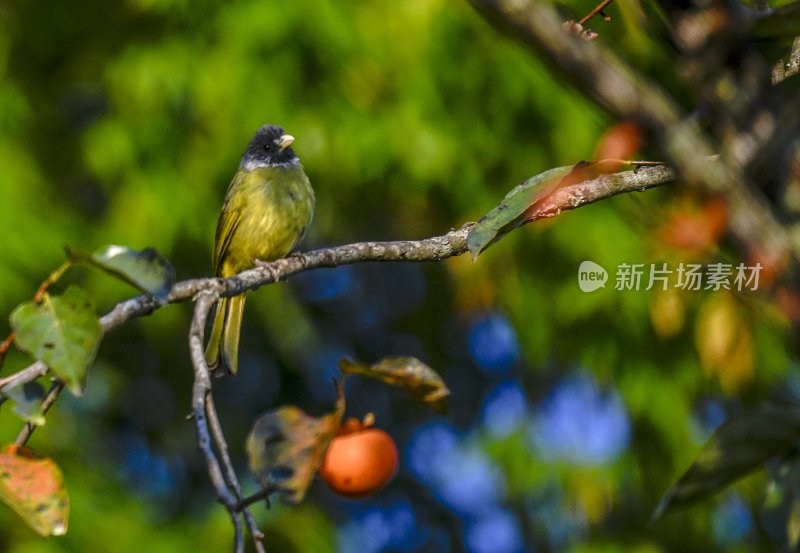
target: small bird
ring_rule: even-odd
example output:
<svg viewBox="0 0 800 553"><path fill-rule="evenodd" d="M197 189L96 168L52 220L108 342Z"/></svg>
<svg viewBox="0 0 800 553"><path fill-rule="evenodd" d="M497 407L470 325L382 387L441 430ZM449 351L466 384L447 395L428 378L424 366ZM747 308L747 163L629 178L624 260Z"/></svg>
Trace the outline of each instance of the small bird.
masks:
<svg viewBox="0 0 800 553"><path fill-rule="evenodd" d="M255 266L257 260L270 261L284 257L299 243L312 219L315 203L315 196L309 180L291 146L295 139L279 126L265 125L258 130L245 151L238 169L228 188L217 226L213 256L213 268L216 275L225 278ZM238 371L238 350L245 295L220 299L216 306L211 334L205 352L207 363L212 370L222 364L232 375Z"/></svg>

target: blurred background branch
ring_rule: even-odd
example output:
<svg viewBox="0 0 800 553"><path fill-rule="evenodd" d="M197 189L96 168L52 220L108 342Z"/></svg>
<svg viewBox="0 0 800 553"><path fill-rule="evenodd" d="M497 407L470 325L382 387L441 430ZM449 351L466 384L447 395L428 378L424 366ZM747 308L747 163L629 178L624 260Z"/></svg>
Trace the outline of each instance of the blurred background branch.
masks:
<svg viewBox="0 0 800 553"><path fill-rule="evenodd" d="M781 224L778 214L744 169L746 164L724 146L747 142L749 150L776 140L784 150L797 148L793 141L786 141L778 129L772 129L755 144L749 129L740 129L723 143L723 153L718 164L711 166L704 163L704 158L721 152L703 131L696 114L683 114L678 103L653 82L637 72L604 44L576 40L562 30L563 20L549 2L530 0L470 0L472 5L501 31L517 38L550 63L554 70L574 82L578 91L588 96L619 119L636 121L654 138L659 149L687 183L727 197L731 210L731 229L744 244L774 252L779 256L790 255L796 264L800 259L800 237ZM697 13L689 10L676 24L678 44L690 49L698 56L702 46L715 43L713 33L732 32L730 25L739 21L733 17L741 12L736 3L712 2L710 7ZM771 110L770 114L761 114L777 125L796 133L796 110L790 101L774 104L759 98L752 102L762 110ZM721 67L716 62L706 58L694 71ZM725 93L735 98L744 91L734 89ZM763 90L769 82L761 75L762 81L756 89ZM784 163L772 168L785 176ZM726 83L732 88L740 85L727 78ZM712 76L706 76L711 85L715 87L717 82Z"/></svg>

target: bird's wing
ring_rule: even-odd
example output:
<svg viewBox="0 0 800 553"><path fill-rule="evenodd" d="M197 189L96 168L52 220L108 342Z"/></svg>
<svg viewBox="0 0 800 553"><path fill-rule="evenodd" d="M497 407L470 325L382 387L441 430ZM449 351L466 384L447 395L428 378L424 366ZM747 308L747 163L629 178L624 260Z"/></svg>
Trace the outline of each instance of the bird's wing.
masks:
<svg viewBox="0 0 800 553"><path fill-rule="evenodd" d="M231 242L241 221L241 215L239 210L230 208L226 205L221 214L218 222L212 263L215 274L223 276L230 276L228 275L221 275L223 264Z"/></svg>

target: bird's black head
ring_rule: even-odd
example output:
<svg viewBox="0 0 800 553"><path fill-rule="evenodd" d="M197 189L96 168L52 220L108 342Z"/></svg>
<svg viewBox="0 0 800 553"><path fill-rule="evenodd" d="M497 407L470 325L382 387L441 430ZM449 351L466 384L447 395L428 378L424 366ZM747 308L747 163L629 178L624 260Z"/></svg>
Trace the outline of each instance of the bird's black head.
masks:
<svg viewBox="0 0 800 553"><path fill-rule="evenodd" d="M286 133L282 127L274 125L264 125L257 132L250 142L246 151L243 156L240 167L244 168L253 169L263 166L286 164L296 161L297 157L290 146L294 142L294 138Z"/></svg>

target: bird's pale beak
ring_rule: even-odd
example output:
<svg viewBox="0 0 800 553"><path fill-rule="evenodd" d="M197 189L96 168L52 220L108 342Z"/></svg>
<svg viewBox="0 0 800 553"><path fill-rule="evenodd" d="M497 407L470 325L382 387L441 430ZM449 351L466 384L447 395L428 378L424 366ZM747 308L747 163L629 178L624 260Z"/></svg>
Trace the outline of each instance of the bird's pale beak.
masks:
<svg viewBox="0 0 800 553"><path fill-rule="evenodd" d="M290 146L295 140L294 136L287 134L283 134L276 142L281 152Z"/></svg>

